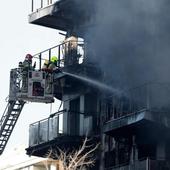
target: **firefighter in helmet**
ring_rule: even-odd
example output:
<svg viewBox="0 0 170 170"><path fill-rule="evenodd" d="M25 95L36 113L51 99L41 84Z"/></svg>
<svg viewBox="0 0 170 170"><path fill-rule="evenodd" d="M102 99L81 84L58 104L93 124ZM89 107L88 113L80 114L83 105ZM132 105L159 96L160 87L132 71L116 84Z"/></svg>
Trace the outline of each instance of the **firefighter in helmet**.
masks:
<svg viewBox="0 0 170 170"><path fill-rule="evenodd" d="M58 58L56 56L52 56L50 62L49 66L48 67L49 70L55 71L58 67Z"/></svg>
<svg viewBox="0 0 170 170"><path fill-rule="evenodd" d="M51 94L52 93L53 85L52 87L53 82L52 84L53 80L53 76L52 73L57 71L58 69L58 58L56 56L52 56L50 60L50 62L49 60L47 64L47 60L45 64L44 62L44 66L47 67L44 71L45 71L47 72L46 77L46 87L45 89L47 90L45 90L47 94Z"/></svg>
<svg viewBox="0 0 170 170"><path fill-rule="evenodd" d="M27 54L25 57L25 60L23 62L19 62L19 67L21 68L22 78L22 92L27 92L28 88L28 74L29 70L34 70L35 66L35 62L33 67L32 64L32 60L33 56L31 54Z"/></svg>
<svg viewBox="0 0 170 170"><path fill-rule="evenodd" d="M31 54L27 54L25 57L25 59L22 65L23 65L23 70L27 70L28 71L29 70L33 70L32 64L32 60L33 56Z"/></svg>

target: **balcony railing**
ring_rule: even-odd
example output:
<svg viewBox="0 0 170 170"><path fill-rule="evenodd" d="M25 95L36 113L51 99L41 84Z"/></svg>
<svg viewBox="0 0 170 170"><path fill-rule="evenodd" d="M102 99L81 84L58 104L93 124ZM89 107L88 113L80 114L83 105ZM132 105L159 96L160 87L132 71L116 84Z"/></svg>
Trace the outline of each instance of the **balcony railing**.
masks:
<svg viewBox="0 0 170 170"><path fill-rule="evenodd" d="M115 105L113 105L114 109L110 109L115 112L111 113L108 114L110 115L106 118L107 120L106 121L123 117L130 114L141 112L141 110L143 110L152 111L152 112L165 114L169 112L170 110L170 83L151 83L126 91L123 96L119 97L113 97L115 102Z"/></svg>
<svg viewBox="0 0 170 170"><path fill-rule="evenodd" d="M34 12L39 9L44 8L58 1L61 1L59 0L32 0L31 5L31 12Z"/></svg>
<svg viewBox="0 0 170 170"><path fill-rule="evenodd" d="M85 45L84 41L65 41L65 42L42 51L43 52L38 53L33 56L33 62L36 62L36 69L37 69L41 70L43 63L46 59L47 60L51 61L50 60L52 56L56 56L58 59L57 65L60 69L61 68L67 65L75 64L79 64L83 63L83 62L86 57L85 55L86 55ZM76 44L76 47L73 49L71 45L72 43Z"/></svg>
<svg viewBox="0 0 170 170"><path fill-rule="evenodd" d="M107 170L166 170L170 169L170 165L168 161L162 160L153 160L149 158L144 160L139 160L134 162L130 164L129 163L116 166L104 169Z"/></svg>
<svg viewBox="0 0 170 170"><path fill-rule="evenodd" d="M92 128L94 119L95 118L91 115L89 115L82 113L68 112L64 110L53 114L49 117L45 119L41 120L30 125L29 130L29 147L37 145L50 141L54 140L57 138L65 136L87 136L91 134L93 127Z"/></svg>

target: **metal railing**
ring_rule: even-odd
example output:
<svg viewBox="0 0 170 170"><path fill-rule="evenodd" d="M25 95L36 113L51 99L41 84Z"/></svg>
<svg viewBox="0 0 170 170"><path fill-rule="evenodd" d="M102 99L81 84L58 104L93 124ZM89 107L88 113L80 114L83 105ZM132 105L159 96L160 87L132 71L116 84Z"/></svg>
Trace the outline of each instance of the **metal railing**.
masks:
<svg viewBox="0 0 170 170"><path fill-rule="evenodd" d="M39 9L44 8L60 0L32 0L31 3L31 12L34 12L38 10Z"/></svg>
<svg viewBox="0 0 170 170"><path fill-rule="evenodd" d="M40 70L41 70L43 63L46 59L47 60L51 61L50 60L52 56L56 56L58 58L57 65L60 68L64 67L67 63L71 64L70 60L73 60L73 63L79 64L83 63L86 54L85 45L84 41L76 41L77 46L76 47L73 51L71 48L68 51L68 47L70 47L70 43L73 43L73 41L67 41L69 42L64 42L60 44L47 49L40 52L34 55L33 56L33 62L36 62L36 68Z"/></svg>
<svg viewBox="0 0 170 170"><path fill-rule="evenodd" d="M149 164L148 165L149 159L147 158L143 158L145 159L142 159L138 160L132 162L134 163L130 163L130 161L125 161L127 162L122 163L112 166L105 168L105 170L145 170L147 169Z"/></svg>
<svg viewBox="0 0 170 170"><path fill-rule="evenodd" d="M41 120L30 125L29 130L29 146L32 146L46 142L55 138L56 137L63 135L63 131L62 130L63 128L61 124L59 124L59 121L61 117L64 113L64 111L60 111L62 112L58 112L54 117L51 117Z"/></svg>
<svg viewBox="0 0 170 170"><path fill-rule="evenodd" d="M92 125L93 119L92 115L88 115L83 113L78 113L63 110L53 114L49 117L45 119L41 120L30 125L29 130L29 146L32 146L47 142L55 139L62 136L87 136L91 133L92 129Z"/></svg>
<svg viewBox="0 0 170 170"><path fill-rule="evenodd" d="M122 164L115 166L107 168L104 169L106 170L161 170L168 169L166 170L170 169L170 162L169 162L165 160L155 160L148 158L144 158L146 159L140 160L135 161L131 164L128 162L124 164Z"/></svg>
<svg viewBox="0 0 170 170"><path fill-rule="evenodd" d="M144 85L143 85L133 89L126 91L123 96L118 97L114 96L113 98L115 103L113 106L113 113L110 113L110 117L108 116L106 121L110 120L111 119L118 119L127 115L136 113L141 111L142 110L147 110L155 112L164 113L162 112L166 113L170 111L170 83L149 83Z"/></svg>

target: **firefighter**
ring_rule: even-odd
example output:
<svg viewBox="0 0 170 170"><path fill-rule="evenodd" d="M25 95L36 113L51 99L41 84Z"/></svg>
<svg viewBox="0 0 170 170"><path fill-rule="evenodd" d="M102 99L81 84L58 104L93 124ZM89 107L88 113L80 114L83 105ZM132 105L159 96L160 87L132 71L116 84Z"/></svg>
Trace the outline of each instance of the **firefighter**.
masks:
<svg viewBox="0 0 170 170"><path fill-rule="evenodd" d="M52 90L51 86L51 83L52 79L51 78L52 76L51 75L52 71L50 70L48 69L50 68L48 68L50 64L49 60L45 59L45 61L42 67L42 71L45 71L46 72L45 76L46 74L45 83L45 93L47 94L51 94L51 88Z"/></svg>
<svg viewBox="0 0 170 170"><path fill-rule="evenodd" d="M33 69L32 64L32 60L33 56L31 54L27 54L25 57L25 59L22 63L21 65L21 61L19 64L21 68L22 66L23 70L28 70L26 71L31 70Z"/></svg>
<svg viewBox="0 0 170 170"><path fill-rule="evenodd" d="M27 54L25 57L25 59L23 63L22 64L23 70L27 70L26 71L30 70L34 70L35 65L33 68L32 64L32 60L33 56L31 54Z"/></svg>
<svg viewBox="0 0 170 170"><path fill-rule="evenodd" d="M52 56L48 67L49 70L54 71L58 68L58 58L56 56Z"/></svg>
<svg viewBox="0 0 170 170"><path fill-rule="evenodd" d="M52 56L50 62L48 60L46 61L45 61L44 65L44 69L43 67L44 71L48 72L46 74L46 87L45 89L47 90L45 90L47 94L51 94L52 92L53 77L52 73L57 71L58 69L58 58L56 56ZM48 61L48 63L46 62Z"/></svg>
<svg viewBox="0 0 170 170"><path fill-rule="evenodd" d="M21 63L20 61L19 65L22 70L21 72L22 74L22 90L20 91L25 92L29 91L28 90L28 74L29 70L34 70L35 68L35 62L33 67L32 65L32 60L33 56L31 54L27 54L25 57L25 60Z"/></svg>

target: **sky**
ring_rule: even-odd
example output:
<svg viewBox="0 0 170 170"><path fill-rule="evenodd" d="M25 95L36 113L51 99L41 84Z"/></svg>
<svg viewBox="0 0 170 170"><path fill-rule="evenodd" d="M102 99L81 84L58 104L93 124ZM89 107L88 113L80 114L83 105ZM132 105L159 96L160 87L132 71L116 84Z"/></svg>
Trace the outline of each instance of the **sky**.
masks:
<svg viewBox="0 0 170 170"><path fill-rule="evenodd" d="M16 0L14 1L2 1L0 7L0 19L1 23L0 32L0 51L1 55L0 80L1 84L0 85L0 117L1 117L7 104L6 100L5 100L9 93L9 77L10 69L18 67L18 61L23 61L26 53L35 54L60 43L65 38L58 34L58 30L30 24L28 22L28 16L31 11L31 0ZM50 113L50 109L52 106L52 113L58 110L58 107L61 101L57 101L51 105L52 104L33 103L29 103L25 105L23 109L11 136L7 144L6 148L4 152L9 150L17 145L24 143L28 144L28 138L29 124L35 122L44 118L48 117Z"/></svg>

